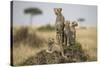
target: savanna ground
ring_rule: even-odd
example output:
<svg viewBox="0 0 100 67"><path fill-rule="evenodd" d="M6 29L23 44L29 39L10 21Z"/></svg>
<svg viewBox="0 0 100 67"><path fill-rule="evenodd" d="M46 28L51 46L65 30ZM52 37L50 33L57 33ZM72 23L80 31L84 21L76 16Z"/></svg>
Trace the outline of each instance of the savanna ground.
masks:
<svg viewBox="0 0 100 67"><path fill-rule="evenodd" d="M56 60L56 61L50 60L54 58L50 57L52 58L48 58L49 56L53 56L56 55L58 59L59 57L62 58L58 53L50 55L51 54L47 54L44 52L40 52L47 48L47 44L48 38L52 37L53 38L55 39L56 37L55 38L56 34L54 28L52 27L50 28L49 26L50 30L45 30L49 28L47 26L46 29L43 27L38 28L36 27L30 28L32 27L26 27L25 29L22 27L20 27L16 26L18 27L13 27L13 45L12 43L13 47L13 65L24 65L39 64L38 62L42 61L43 62L41 59L41 57L46 56L44 55L48 55L44 58L49 59L51 59L49 60L45 60L49 62L47 63L41 63L42 64L46 64L59 63L58 61L62 59L57 60L59 59ZM76 39L79 44L82 47L79 47L80 50L79 50L82 54L83 52L84 50L84 54L87 55L86 58L87 59L83 61L96 61L97 59L97 33L96 28L92 28L92 27L90 28L77 28L77 39ZM39 56L38 58L40 58L40 61L38 61L37 63L37 59L36 60L37 56ZM69 62L70 61L66 61L64 59L63 63L65 61L65 62ZM78 50L78 47L74 46L77 48ZM78 61L76 62L80 62L82 61ZM67 51L69 49L68 47ZM42 58L43 60L45 59L43 58ZM59 61L61 62L63 61ZM80 49L81 48L83 49ZM72 56L73 58L73 55Z"/></svg>

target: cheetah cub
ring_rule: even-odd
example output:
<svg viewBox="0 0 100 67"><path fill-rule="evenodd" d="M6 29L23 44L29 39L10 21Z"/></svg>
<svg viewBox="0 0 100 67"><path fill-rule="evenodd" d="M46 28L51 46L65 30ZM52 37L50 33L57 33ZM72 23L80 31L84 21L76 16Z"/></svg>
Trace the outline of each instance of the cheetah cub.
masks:
<svg viewBox="0 0 100 67"><path fill-rule="evenodd" d="M57 45L57 44L54 40L53 38L49 38L48 43L48 49L45 51L48 53L52 53L56 51L56 52L60 52L62 56L66 59L67 59L67 56L65 56L63 50L61 46Z"/></svg>

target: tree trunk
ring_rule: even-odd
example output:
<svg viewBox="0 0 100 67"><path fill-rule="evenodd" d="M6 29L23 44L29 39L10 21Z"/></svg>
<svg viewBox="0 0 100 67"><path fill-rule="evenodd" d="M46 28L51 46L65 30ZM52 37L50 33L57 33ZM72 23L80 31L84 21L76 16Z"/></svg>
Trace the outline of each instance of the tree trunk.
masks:
<svg viewBox="0 0 100 67"><path fill-rule="evenodd" d="M31 14L30 19L30 25L32 28L32 20L33 16Z"/></svg>

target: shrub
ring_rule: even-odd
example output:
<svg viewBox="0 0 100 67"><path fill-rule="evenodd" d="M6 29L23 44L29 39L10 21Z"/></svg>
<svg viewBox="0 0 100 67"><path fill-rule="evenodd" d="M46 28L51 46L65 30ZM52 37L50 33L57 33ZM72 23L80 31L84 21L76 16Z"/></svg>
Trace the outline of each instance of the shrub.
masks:
<svg viewBox="0 0 100 67"><path fill-rule="evenodd" d="M15 35L13 35L13 45L16 47L18 47L21 42L23 45L28 45L35 48L39 48L39 47L43 46L43 44L45 41L46 40L42 38L37 35L34 31L31 33L29 33L29 28L27 27L22 27L18 30L17 30Z"/></svg>
<svg viewBox="0 0 100 67"><path fill-rule="evenodd" d="M55 27L50 25L51 24L47 24L47 25L39 27L38 30L41 31L54 31L55 29Z"/></svg>
<svg viewBox="0 0 100 67"><path fill-rule="evenodd" d="M21 42L25 39L27 38L28 34L28 28L26 27L21 27L18 31L17 29L15 35L13 35L13 43L17 43Z"/></svg>

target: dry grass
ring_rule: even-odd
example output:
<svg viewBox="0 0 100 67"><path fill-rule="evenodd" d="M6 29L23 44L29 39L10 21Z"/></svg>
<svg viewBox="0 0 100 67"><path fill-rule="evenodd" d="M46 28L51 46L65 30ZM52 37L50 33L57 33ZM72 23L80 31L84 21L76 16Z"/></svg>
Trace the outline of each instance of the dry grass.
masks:
<svg viewBox="0 0 100 67"><path fill-rule="evenodd" d="M81 42L82 47L86 54L88 54L90 56L89 61L96 61L97 59L97 32L96 28L88 28L84 29L77 29L77 40L80 44ZM43 34L44 37L49 38L47 37L51 37L55 38L55 34L57 33L53 32L48 32L50 33L46 32L41 32L39 33Z"/></svg>
<svg viewBox="0 0 100 67"><path fill-rule="evenodd" d="M12 32L14 32L13 37L13 64L16 65L20 64L20 63L25 61L25 60L31 56L35 55L36 53L43 49L44 49L46 41L46 40L38 35L35 30L31 29L27 27L20 27L22 28L18 28L14 31Z"/></svg>
<svg viewBox="0 0 100 67"><path fill-rule="evenodd" d="M81 45L86 54L90 55L89 56L89 60L87 61L96 61L97 59L97 32L96 28L92 27L92 28L81 29L79 28L75 31L77 31L76 37L77 35L77 39L76 39L80 44L81 42ZM55 32L39 32L43 34L43 36L47 38L50 37L56 38L55 35L56 37L55 33L56 34Z"/></svg>
<svg viewBox="0 0 100 67"><path fill-rule="evenodd" d="M49 37L51 37L55 39L56 38L55 35L56 33L53 31L49 32L51 31L47 32L39 31L29 28L29 34L25 34L28 35L28 38L31 33L32 35L31 34L30 38L29 42L25 43L24 44L25 41L22 42L22 41L23 40L27 39L27 37L18 41L21 41L21 43L16 42L18 43L13 43L13 45L20 45L17 47L12 47L14 48L13 53L14 65L19 65L19 64L24 62L31 57L35 56L36 55L40 52L42 52L40 51L47 48L47 44L46 44ZM88 54L90 58L89 57L88 61L95 60L97 59L97 50L96 52L97 48L97 44L96 46L97 42L96 43L97 39L96 41L97 37L96 36L96 28L88 28L86 29L77 29L77 40L81 45L82 47L85 52L85 54ZM34 40L34 36L33 38L32 36L35 32L36 36L35 34L36 38L35 39L41 41L41 40L46 43L42 43L40 44L44 46L42 46L37 48L35 47L38 42L32 46L31 47L29 43L31 42L34 43L35 41L34 42L31 40ZM17 28L17 29L16 28L13 34L14 35L15 35L17 31L18 30L21 28Z"/></svg>
<svg viewBox="0 0 100 67"><path fill-rule="evenodd" d="M77 41L81 43L82 47L87 54L89 54L90 58L89 62L90 61L98 60L97 59L97 32L96 28L88 28L86 29L78 29L77 32Z"/></svg>
<svg viewBox="0 0 100 67"><path fill-rule="evenodd" d="M44 64L53 64L66 63L79 62L84 62L85 60L85 63L88 59L88 55L86 55L82 49L81 45L79 44L81 43L76 43L76 44L71 46L64 49L64 53L67 58L67 59L64 58L61 54L61 53L56 51L52 53L48 53L44 50L43 50L39 52L34 56L29 57L29 58L20 64L18 64L22 66L25 65L36 65L41 64L39 65Z"/></svg>

